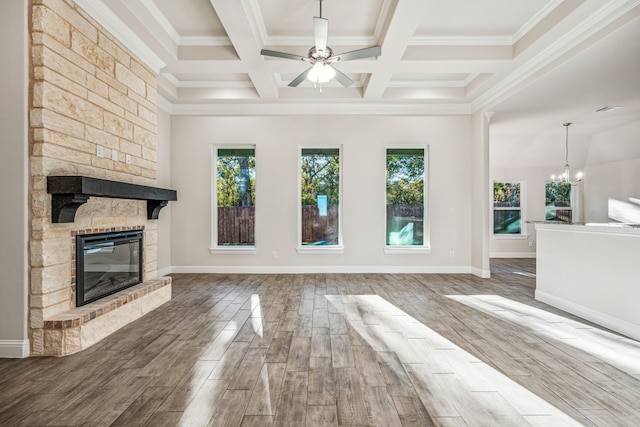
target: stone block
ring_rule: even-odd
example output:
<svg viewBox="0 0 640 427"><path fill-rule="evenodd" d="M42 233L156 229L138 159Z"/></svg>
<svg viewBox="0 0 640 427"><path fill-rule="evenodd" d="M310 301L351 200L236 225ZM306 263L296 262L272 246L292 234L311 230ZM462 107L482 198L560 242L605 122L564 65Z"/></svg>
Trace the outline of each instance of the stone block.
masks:
<svg viewBox="0 0 640 427"><path fill-rule="evenodd" d="M100 69L109 74L113 75L115 71L115 59L109 54L82 34L80 32L72 30L71 35L71 47L73 51L80 55Z"/></svg>
<svg viewBox="0 0 640 427"><path fill-rule="evenodd" d="M42 144L42 156L45 157L55 159L64 159L67 161L80 164L90 164L91 160L92 154L74 149L68 148L64 146L52 144Z"/></svg>
<svg viewBox="0 0 640 427"><path fill-rule="evenodd" d="M42 267L32 267L31 272L31 276L32 292L36 294L43 294L53 292L64 288L70 286L71 280L71 266L67 263L52 266Z"/></svg>
<svg viewBox="0 0 640 427"><path fill-rule="evenodd" d="M120 199L114 199L112 206L112 216L139 216L139 207L140 203L137 201L128 200ZM144 201L141 203L145 203Z"/></svg>
<svg viewBox="0 0 640 427"><path fill-rule="evenodd" d="M69 263L71 260L71 241L68 235L61 239L48 238L44 240L32 240L30 243L31 265L33 267L46 267L63 263Z"/></svg>
<svg viewBox="0 0 640 427"><path fill-rule="evenodd" d="M146 84L144 80L136 75L132 71L121 64L117 63L115 69L115 76L117 80L138 94L142 96L146 96Z"/></svg>
<svg viewBox="0 0 640 427"><path fill-rule="evenodd" d="M124 109L112 102L107 99L108 95L108 88L106 97L90 92L88 94L88 100L99 107L112 113L117 116L124 116Z"/></svg>
<svg viewBox="0 0 640 427"><path fill-rule="evenodd" d="M113 149L119 150L119 144L120 138L117 136L99 129L89 126L85 127L85 138L87 142ZM95 151L95 145L94 146L94 153Z"/></svg>
<svg viewBox="0 0 640 427"><path fill-rule="evenodd" d="M132 58L130 65L130 69L134 74L143 79L145 83L151 85L155 85L156 79L156 74L150 69L143 65L134 58Z"/></svg>
<svg viewBox="0 0 640 427"><path fill-rule="evenodd" d="M96 24L92 23L88 17L84 13L73 8L70 4L57 0L43 0L42 3L48 7L68 23L75 29L80 32L86 37L95 43L98 41L98 33L96 28Z"/></svg>
<svg viewBox="0 0 640 427"><path fill-rule="evenodd" d="M110 157L106 157L100 158L96 157L92 157L91 160L91 165L96 168L105 169L109 169L109 170L114 168L114 161L112 161Z"/></svg>
<svg viewBox="0 0 640 427"><path fill-rule="evenodd" d="M31 331L30 338L30 348L32 356L40 356L44 355L44 333L42 329L36 329Z"/></svg>
<svg viewBox="0 0 640 427"><path fill-rule="evenodd" d="M120 140L120 149L123 153L127 154L131 154L132 156L141 157L142 155L142 146L138 144L125 140Z"/></svg>
<svg viewBox="0 0 640 427"><path fill-rule="evenodd" d="M132 175L138 176L141 175L141 168L132 164L128 164L119 162L114 164L114 170L127 173L127 174Z"/></svg>
<svg viewBox="0 0 640 427"><path fill-rule="evenodd" d="M76 212L76 219L85 217L90 218L105 216L109 216L112 210L112 204L114 199L109 198L97 197L90 197L87 203L83 204Z"/></svg>
<svg viewBox="0 0 640 427"><path fill-rule="evenodd" d="M157 162L157 151L143 146L141 152L141 156L143 159L151 161L155 163Z"/></svg>
<svg viewBox="0 0 640 427"><path fill-rule="evenodd" d="M42 34L41 40L44 47L42 54L42 64L36 64L46 66L55 70L63 75L67 75L71 73L76 73L80 71L84 71L90 74L96 74L96 66L92 63L64 45L60 43L48 34Z"/></svg>
<svg viewBox="0 0 640 427"><path fill-rule="evenodd" d="M32 176L64 175L76 175L78 165L61 160L44 158L42 157L32 157L30 160L30 167Z"/></svg>
<svg viewBox="0 0 640 427"><path fill-rule="evenodd" d="M104 125L103 129L108 132L118 136L122 138L130 140L133 139L133 124L126 120L111 113L104 111Z"/></svg>
<svg viewBox="0 0 640 427"><path fill-rule="evenodd" d="M136 103L136 109L138 105L141 105L148 109L152 111L156 111L157 108L156 104L151 103L146 97L143 97L139 95L132 91L128 91L130 92L127 95L128 99ZM132 113L136 113L135 109Z"/></svg>
<svg viewBox="0 0 640 427"><path fill-rule="evenodd" d="M162 287L155 291L144 296L141 300L142 304L141 305L143 315L148 313L162 305L167 302L171 300L172 294L172 285L168 285Z"/></svg>
<svg viewBox="0 0 640 427"><path fill-rule="evenodd" d="M125 115L125 119L151 132L155 135L157 132L157 126L153 123L148 122L139 117L136 113L132 113L126 110Z"/></svg>
<svg viewBox="0 0 640 427"><path fill-rule="evenodd" d="M56 305L63 303L69 304L71 300L71 288L66 288L50 293L39 295L31 295L31 302L30 306L33 308L44 308Z"/></svg>
<svg viewBox="0 0 640 427"><path fill-rule="evenodd" d="M109 86L104 82L98 79L92 75L87 75L86 81L84 85L88 89L90 94L96 95L99 97L106 99L108 98Z"/></svg>
<svg viewBox="0 0 640 427"><path fill-rule="evenodd" d="M113 77L99 69L97 69L95 73L95 77L109 86L109 90L116 90L125 95L128 91L127 87L123 84L118 81Z"/></svg>
<svg viewBox="0 0 640 427"><path fill-rule="evenodd" d="M102 129L103 119L102 109L95 105L71 93L48 83L44 83L42 89L42 106L52 110L65 116L91 126Z"/></svg>
<svg viewBox="0 0 640 427"><path fill-rule="evenodd" d="M129 111L133 113L137 113L138 103L129 96L123 93L116 89L110 88L109 93L109 100L115 104L123 108L123 113L119 116L124 117L124 110Z"/></svg>
<svg viewBox="0 0 640 427"><path fill-rule="evenodd" d="M98 45L103 49L110 54L120 63L125 67L130 67L131 55L117 43L108 35L102 32L98 33Z"/></svg>
<svg viewBox="0 0 640 427"><path fill-rule="evenodd" d="M42 127L57 131L63 134L69 135L78 138L84 138L84 124L59 113L42 108L36 108L31 111L31 125L34 127Z"/></svg>
<svg viewBox="0 0 640 427"><path fill-rule="evenodd" d="M50 206L51 202L51 197L46 192L42 191L33 191L31 198L31 211L34 217L39 217L46 218L51 216L51 210Z"/></svg>
<svg viewBox="0 0 640 427"><path fill-rule="evenodd" d="M87 348L124 326L141 317L141 303L139 299L128 302L116 310L100 316L81 326L81 341L83 349Z"/></svg>
<svg viewBox="0 0 640 427"><path fill-rule="evenodd" d="M48 129L43 129L42 132L44 142L90 154L95 153L95 145L83 138L82 139L76 138Z"/></svg>
<svg viewBox="0 0 640 427"><path fill-rule="evenodd" d="M30 328L35 329L41 328L44 326L44 322L43 313L41 309L31 308L29 314L29 324Z"/></svg>
<svg viewBox="0 0 640 427"><path fill-rule="evenodd" d="M146 147L153 150L156 150L156 135L155 133L136 125L134 125L133 134L133 141Z"/></svg>
<svg viewBox="0 0 640 427"><path fill-rule="evenodd" d="M50 356L59 356L64 354L64 332L61 330L53 330L47 329L43 331L43 354Z"/></svg>
<svg viewBox="0 0 640 427"><path fill-rule="evenodd" d="M64 334L64 354L67 355L75 353L79 351L83 350L82 341L81 326L65 329Z"/></svg>
<svg viewBox="0 0 640 427"><path fill-rule="evenodd" d="M70 27L68 23L46 6L37 5L32 8L32 25L33 31L42 32L48 34L61 43L67 46L70 46Z"/></svg>
<svg viewBox="0 0 640 427"><path fill-rule="evenodd" d="M155 110L155 107L153 110L143 107L145 106L139 105L138 108L138 114L139 118L155 125L157 125L157 114Z"/></svg>
<svg viewBox="0 0 640 427"><path fill-rule="evenodd" d="M157 105L158 101L157 96L157 91L156 87L147 86L147 98L153 105Z"/></svg>
<svg viewBox="0 0 640 427"><path fill-rule="evenodd" d="M156 170L146 169L142 168L144 169L141 169L141 176L148 179L148 183L142 184L145 185L153 185L157 177L157 175Z"/></svg>

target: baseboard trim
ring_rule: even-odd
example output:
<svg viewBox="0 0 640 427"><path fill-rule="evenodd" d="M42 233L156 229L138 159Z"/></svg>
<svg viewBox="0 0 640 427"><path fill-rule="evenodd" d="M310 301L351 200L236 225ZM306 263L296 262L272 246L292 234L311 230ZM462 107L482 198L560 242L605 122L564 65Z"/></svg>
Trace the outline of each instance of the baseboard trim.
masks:
<svg viewBox="0 0 640 427"><path fill-rule="evenodd" d="M494 252L489 254L490 258L536 258L536 253L534 252Z"/></svg>
<svg viewBox="0 0 640 427"><path fill-rule="evenodd" d="M491 274L490 270L486 270L478 268L472 267L471 268L471 274L481 278L491 278Z"/></svg>
<svg viewBox="0 0 640 427"><path fill-rule="evenodd" d="M177 273L238 274L302 274L325 273L347 273L400 274L468 274L472 273L471 267L465 266L272 266L172 266L169 273L165 274Z"/></svg>
<svg viewBox="0 0 640 427"><path fill-rule="evenodd" d="M172 268L170 265L169 267L165 267L157 270L157 276L160 277L162 277L171 274L172 270Z"/></svg>
<svg viewBox="0 0 640 427"><path fill-rule="evenodd" d="M27 358L30 354L30 345L29 340L0 340L0 358Z"/></svg>
<svg viewBox="0 0 640 427"><path fill-rule="evenodd" d="M640 341L640 326L626 321L575 303L542 291L535 290L535 299L580 317L633 339Z"/></svg>

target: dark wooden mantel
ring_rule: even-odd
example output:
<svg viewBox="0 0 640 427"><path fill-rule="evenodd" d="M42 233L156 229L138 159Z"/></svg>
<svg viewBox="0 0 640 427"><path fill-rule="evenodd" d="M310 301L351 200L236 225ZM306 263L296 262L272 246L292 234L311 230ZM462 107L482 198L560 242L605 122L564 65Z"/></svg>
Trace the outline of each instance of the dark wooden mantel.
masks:
<svg viewBox="0 0 640 427"><path fill-rule="evenodd" d="M52 194L52 223L65 223L74 222L76 212L78 208L88 201L90 196L113 198L143 200L147 201L147 219L158 219L159 211L171 201L177 201L177 192L173 190L113 181L81 176L47 176L47 192Z"/></svg>

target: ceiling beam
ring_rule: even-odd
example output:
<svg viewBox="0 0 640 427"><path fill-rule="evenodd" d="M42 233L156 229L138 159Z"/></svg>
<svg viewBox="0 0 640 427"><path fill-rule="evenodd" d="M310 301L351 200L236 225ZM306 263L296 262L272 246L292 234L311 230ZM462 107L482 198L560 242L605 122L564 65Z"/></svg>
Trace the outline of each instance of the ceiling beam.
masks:
<svg viewBox="0 0 640 427"><path fill-rule="evenodd" d="M244 69L253 83L260 98L268 99L277 98L278 92L276 82L259 53L262 47L258 42L259 36L256 32L255 20L245 0L210 0L213 7L238 55Z"/></svg>
<svg viewBox="0 0 640 427"><path fill-rule="evenodd" d="M429 3L423 0L404 0L396 2L389 22L384 32L383 40L381 44L382 54L377 60L380 64L377 72L372 73L363 93L364 99L376 99L381 98L393 75L393 71L400 64L406 48L422 21L427 11Z"/></svg>

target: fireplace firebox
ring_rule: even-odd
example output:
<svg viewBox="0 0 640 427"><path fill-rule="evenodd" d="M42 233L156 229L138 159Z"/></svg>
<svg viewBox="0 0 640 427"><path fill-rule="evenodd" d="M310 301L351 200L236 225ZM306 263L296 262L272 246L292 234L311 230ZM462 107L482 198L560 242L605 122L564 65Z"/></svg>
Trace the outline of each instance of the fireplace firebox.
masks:
<svg viewBox="0 0 640 427"><path fill-rule="evenodd" d="M84 235L76 235L76 306L82 306L142 282L143 262L143 230L138 230L127 231Z"/></svg>

